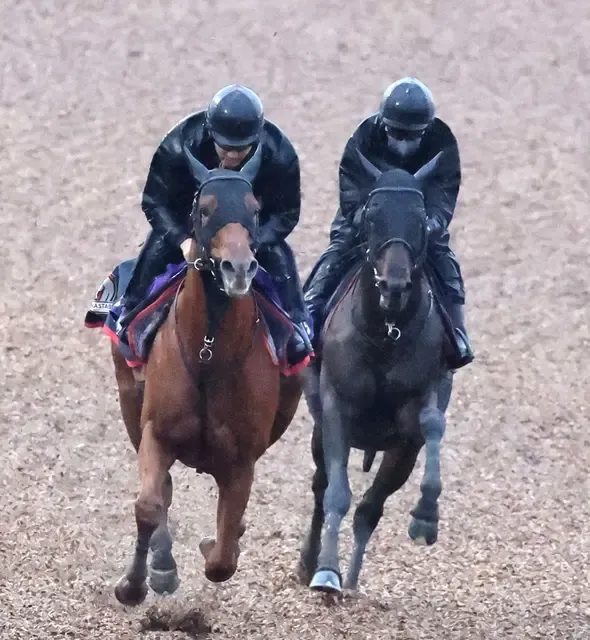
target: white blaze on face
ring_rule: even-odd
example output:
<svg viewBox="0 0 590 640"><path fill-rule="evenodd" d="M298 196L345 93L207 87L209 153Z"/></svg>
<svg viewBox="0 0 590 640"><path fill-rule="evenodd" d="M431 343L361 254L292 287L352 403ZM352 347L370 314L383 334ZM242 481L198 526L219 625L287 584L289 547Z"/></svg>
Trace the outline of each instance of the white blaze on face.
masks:
<svg viewBox="0 0 590 640"><path fill-rule="evenodd" d="M377 269L374 267L373 269L375 286L380 290L381 290L379 285L382 279ZM383 308L387 306L387 303L382 293L380 295L380 300L379 302L381 307Z"/></svg>
<svg viewBox="0 0 590 640"><path fill-rule="evenodd" d="M233 297L240 297L246 295L250 290L252 282L258 268L258 264L251 252L249 247L246 243L238 242L229 244L225 253L227 257L220 260L220 271L224 289L228 296ZM228 256L232 256L231 260Z"/></svg>
<svg viewBox="0 0 590 640"><path fill-rule="evenodd" d="M249 276L244 268L241 268L234 272L226 270L222 271L222 278L224 289L229 297L240 297L245 295L249 292L253 277Z"/></svg>

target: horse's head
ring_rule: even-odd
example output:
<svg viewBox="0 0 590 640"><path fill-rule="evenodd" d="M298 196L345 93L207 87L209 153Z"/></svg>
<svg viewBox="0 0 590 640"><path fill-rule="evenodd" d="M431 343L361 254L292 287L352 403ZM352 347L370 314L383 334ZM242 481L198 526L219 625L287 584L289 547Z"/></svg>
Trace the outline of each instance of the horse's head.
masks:
<svg viewBox="0 0 590 640"><path fill-rule="evenodd" d="M373 269L375 285L380 292L380 306L386 312L394 314L401 312L406 306L413 288L419 277L425 260L428 240L427 220L422 186L435 169L440 157L440 153L413 175L401 169L394 169L382 172L363 156L359 155L364 166L376 180L361 213L361 227L368 245L366 259Z"/></svg>
<svg viewBox="0 0 590 640"><path fill-rule="evenodd" d="M245 296L249 291L258 267L258 263L254 255L257 241L259 204L253 193L252 183L260 166L262 148L260 144L255 153L240 171L225 169L208 170L186 147L185 151L195 178L199 186L194 198L191 216L194 236L199 246L199 256L195 262L195 266L200 269L211 268L216 276L220 276L223 288L228 296L233 297Z"/></svg>

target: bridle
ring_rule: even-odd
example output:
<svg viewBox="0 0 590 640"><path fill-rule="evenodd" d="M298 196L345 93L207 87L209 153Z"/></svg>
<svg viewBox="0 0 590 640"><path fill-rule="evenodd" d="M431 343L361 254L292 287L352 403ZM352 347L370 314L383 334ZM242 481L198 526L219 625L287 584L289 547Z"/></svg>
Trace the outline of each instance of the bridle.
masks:
<svg viewBox="0 0 590 640"><path fill-rule="evenodd" d="M420 248L417 253L414 248L405 240L399 237L390 238L373 248L369 246L366 251L365 257L368 263L375 269L376 262L385 250L392 245L397 244L404 246L408 251L413 260L412 274L423 266L426 256L428 244L428 230L426 217L421 221L422 239ZM361 212L361 227L367 237L366 226L366 213L375 194L385 192L404 192L418 194L423 201L425 199L421 190L409 187L379 187L372 190L369 194Z"/></svg>
<svg viewBox="0 0 590 640"><path fill-rule="evenodd" d="M374 247L369 245L365 253L365 260L372 268L374 275L378 276L376 264L379 258L387 248L397 244L406 248L412 260L411 276L413 276L423 267L427 253L429 233L426 216L421 221L421 246L417 252L405 239L398 237L391 237ZM366 215L372 199L376 193L391 192L404 192L418 194L423 201L424 196L421 190L410 187L377 187L370 192L361 211L361 230L368 239L366 224ZM385 322L388 338L396 342L402 337L402 331L396 326L395 322ZM375 278L374 286L378 287L377 279Z"/></svg>
<svg viewBox="0 0 590 640"><path fill-rule="evenodd" d="M258 232L258 210L249 218L245 216L240 219L220 219L213 214L208 224L203 226L203 220L199 210L199 203L204 187L216 181L225 180L238 180L248 185L249 191L253 193L253 183L257 176L262 159L263 145L259 142L253 155L239 171L220 168L210 170L192 153L188 139L183 146L183 151L193 176L199 186L194 194L190 216L193 227L193 236L198 244L199 254L196 260L190 264L197 270L207 270L217 274L219 266L210 254L211 241L222 227L233 222L239 223L249 231L251 239L256 243Z"/></svg>
<svg viewBox="0 0 590 640"><path fill-rule="evenodd" d="M204 187L215 182L228 181L239 181L248 186L249 190L253 193L251 181L238 172L211 174L200 183L194 195L190 215L193 229L193 238L197 241L198 255L193 262L189 261L188 265L198 271L211 273L212 278L203 278L203 284L206 296L209 302L207 306L207 328L202 347L199 353L199 363L208 364L213 356L213 348L218 327L229 305L229 299L224 291L220 268L220 261L211 255L211 242L219 231L228 224L235 223L241 224L248 231L253 244L252 249L255 253L259 227L259 213L258 209L249 217L245 216L230 218L218 215L214 212L209 218L207 224L203 224L203 216L200 210L200 199ZM195 375L179 332L177 338L183 362L188 371L196 379ZM177 303L181 287L178 288L174 301L174 318L177 323L178 308ZM255 324L259 324L257 311Z"/></svg>
<svg viewBox="0 0 590 640"><path fill-rule="evenodd" d="M198 256L194 261L187 263L199 271L210 271L214 276L219 281L219 261L210 255L211 243L216 234L225 226L233 222L237 222L246 228L252 240L252 250L256 251L259 226L259 212L258 208L252 215L252 224L247 224L249 220L225 220L221 218L216 218L215 212L211 215L207 224L203 225L203 216L200 211L200 197L204 187L215 182L226 181L239 181L246 184L252 192L252 183L238 172L225 174L212 175L201 183L194 194L190 216L193 228L193 237L197 243Z"/></svg>

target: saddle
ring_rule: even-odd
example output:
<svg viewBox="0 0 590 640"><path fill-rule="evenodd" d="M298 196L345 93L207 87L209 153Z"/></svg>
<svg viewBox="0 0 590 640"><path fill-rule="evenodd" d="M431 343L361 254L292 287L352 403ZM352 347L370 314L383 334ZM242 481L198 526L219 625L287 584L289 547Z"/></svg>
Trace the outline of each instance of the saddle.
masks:
<svg viewBox="0 0 590 640"><path fill-rule="evenodd" d="M177 293L185 280L187 271L186 263L167 265L166 271L154 279L145 297L133 311L133 316L127 327L121 328L119 321L123 311L120 303L131 276L135 260L129 260L117 265L98 290L86 313L85 324L86 328L99 328L116 344L130 367L135 368L143 366L147 362L155 336L167 318ZM310 362L309 357L300 362L291 362L288 345L295 328L289 316L283 308L271 276L260 266L253 282L253 290L266 345L274 364L279 367L281 374L287 376L296 374Z"/></svg>

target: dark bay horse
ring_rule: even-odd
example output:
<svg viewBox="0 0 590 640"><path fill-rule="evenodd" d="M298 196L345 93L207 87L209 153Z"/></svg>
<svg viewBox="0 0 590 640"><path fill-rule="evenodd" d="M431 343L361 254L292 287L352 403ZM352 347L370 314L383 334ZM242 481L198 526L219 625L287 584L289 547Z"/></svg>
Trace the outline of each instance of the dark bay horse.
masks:
<svg viewBox="0 0 590 640"><path fill-rule="evenodd" d="M385 451L374 481L356 508L353 525L355 545L344 588L356 589L367 543L382 516L386 499L404 485L411 473L421 448L425 445L426 460L420 500L412 512L409 535L416 543L433 544L438 536L438 498L441 492L440 448L445 429L445 413L450 397L450 380L443 355L444 329L424 267L428 240L427 220L422 186L438 163L440 154L413 175L397 168L383 173L361 155L361 161L375 181L360 215L361 234L366 243L366 255L340 286L336 302L324 323L322 354L304 373L304 393L314 421L312 452L316 468L312 485L315 500L311 525L300 554L299 578L312 589L339 594L342 589L338 547L340 525L352 502L347 469L351 447L365 451L364 471L369 470L376 451Z"/></svg>
<svg viewBox="0 0 590 640"><path fill-rule="evenodd" d="M260 148L239 172L223 169L208 170L186 149L198 187L191 217L199 253L187 274L168 315L157 334L142 373L141 385L114 343L112 349L122 413L129 437L137 452L141 487L135 506L137 537L133 561L114 589L118 600L127 605L137 605L146 598L148 573L151 588L158 593L173 593L179 584L166 517L172 500L172 480L169 471L176 460L200 472L211 474L219 487L216 536L202 539L200 549L206 559L205 576L214 583L227 580L237 571L240 538L246 530L243 518L249 499L256 461L282 436L295 414L303 390L300 376L283 377L267 350L251 284L259 266L254 256L258 227L258 204L251 187L260 163ZM150 547L153 555L148 569L147 558Z"/></svg>

